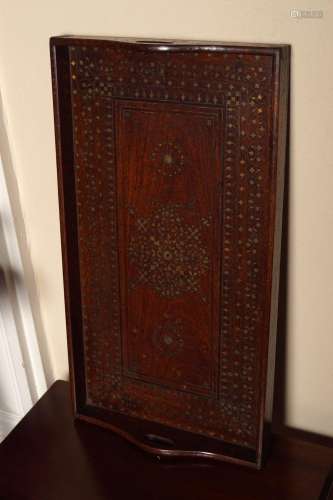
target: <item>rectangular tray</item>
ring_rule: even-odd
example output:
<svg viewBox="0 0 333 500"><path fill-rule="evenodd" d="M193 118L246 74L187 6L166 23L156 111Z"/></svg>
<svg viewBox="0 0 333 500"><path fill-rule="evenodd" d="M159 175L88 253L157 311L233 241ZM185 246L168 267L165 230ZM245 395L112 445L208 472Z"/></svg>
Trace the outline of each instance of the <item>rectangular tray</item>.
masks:
<svg viewBox="0 0 333 500"><path fill-rule="evenodd" d="M283 188L286 140L289 58L289 46L111 38L57 37L51 39L51 50L64 275L71 382L76 417L111 428L150 453L169 456L202 456L260 467L267 442L272 408Z"/></svg>

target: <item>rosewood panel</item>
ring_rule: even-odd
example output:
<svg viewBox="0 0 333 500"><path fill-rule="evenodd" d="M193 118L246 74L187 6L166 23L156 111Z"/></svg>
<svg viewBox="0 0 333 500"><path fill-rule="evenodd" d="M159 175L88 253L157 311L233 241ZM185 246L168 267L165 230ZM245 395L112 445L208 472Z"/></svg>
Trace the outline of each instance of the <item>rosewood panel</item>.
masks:
<svg viewBox="0 0 333 500"><path fill-rule="evenodd" d="M117 105L117 146L119 245L122 303L123 375L134 380L163 386L217 399L220 295L219 283L221 239L220 235L221 214L220 191L222 176L220 136L221 132L220 113L209 108L177 106L167 103L163 104L121 101ZM198 154L196 145L199 141L202 145ZM186 414L186 402L181 411ZM165 410L161 407L161 418Z"/></svg>
<svg viewBox="0 0 333 500"><path fill-rule="evenodd" d="M101 39L62 37L51 40L56 125L68 336L75 412L78 417L111 427L148 451L167 455L204 455L260 467L266 426L270 422L273 382L287 105L289 53L288 46L241 45L168 41L145 42L132 39Z"/></svg>

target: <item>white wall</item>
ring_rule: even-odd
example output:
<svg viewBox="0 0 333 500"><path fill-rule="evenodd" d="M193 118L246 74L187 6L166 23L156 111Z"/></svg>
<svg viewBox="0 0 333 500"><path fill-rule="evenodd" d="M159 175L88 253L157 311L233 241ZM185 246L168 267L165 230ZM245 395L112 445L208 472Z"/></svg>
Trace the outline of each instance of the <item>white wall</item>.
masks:
<svg viewBox="0 0 333 500"><path fill-rule="evenodd" d="M205 2L194 0L126 0L64 1L31 0L27 2L15 0L0 0L0 84L8 139L6 146L11 157L7 164L8 175L13 194L16 198L16 212L28 276L28 283L38 324L39 336L49 380L67 377L67 363L58 212L55 157L48 45L48 37L58 34L101 34L211 39L231 41L286 42L292 45L292 96L290 205L287 366L287 420L290 425L333 435L333 399L332 394L333 372L333 261L332 256L333 234L333 158L331 145L333 134L333 69L332 65L333 17L331 1L312 1L311 7L323 10L323 18L297 20L290 18L289 9L310 7L305 0L252 0L212 0Z"/></svg>

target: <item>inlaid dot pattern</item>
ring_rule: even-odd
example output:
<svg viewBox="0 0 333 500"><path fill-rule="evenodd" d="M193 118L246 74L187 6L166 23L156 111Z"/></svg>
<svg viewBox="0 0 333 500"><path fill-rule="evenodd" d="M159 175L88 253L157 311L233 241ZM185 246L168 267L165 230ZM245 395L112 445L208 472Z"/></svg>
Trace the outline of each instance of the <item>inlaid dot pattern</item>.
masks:
<svg viewBox="0 0 333 500"><path fill-rule="evenodd" d="M81 276L83 328L85 341L86 377L88 400L97 406L159 421L168 425L180 419L177 406L185 406L182 428L244 446L256 447L259 394L259 332L262 327L265 298L261 290L265 279L262 262L265 258L268 238L267 223L269 211L265 195L269 182L269 155L272 64L273 58L268 55L226 53L203 60L199 54L179 53L175 58L168 52L163 59L155 53L136 55L135 63L131 47L95 47L88 42L85 47L72 47L70 51L71 86L72 92L77 219ZM114 115L114 100L118 98L182 103L210 106L221 109L224 124L223 181L221 188L221 201L223 209L222 262L220 360L217 401L188 392L186 387L178 392L166 387L165 395L171 394L179 405L172 408L156 408L153 397L146 401L144 413L140 401L125 395L122 389L122 370L117 235L116 181ZM133 261L140 262L142 270L141 278L166 298L199 292L200 274L208 271L210 263L209 251L201 244L200 233L213 220L202 218L198 234L181 221L181 231L192 231L195 244L191 251L196 252L198 265L193 267L193 279L186 290L180 281L164 279L160 272L154 280L145 262L145 254L138 250L138 241L144 244L139 235L145 235L154 216L143 218L130 250ZM156 145L150 161L153 174L168 178L181 176L188 167L180 145L167 142ZM158 333L158 344L165 352L183 349L180 325ZM161 245L160 261L171 273L177 245ZM161 220L176 214L165 209L158 213ZM148 390L158 396L159 388L151 384ZM186 251L179 249L178 256L186 259ZM84 270L89 267L95 271L88 275Z"/></svg>

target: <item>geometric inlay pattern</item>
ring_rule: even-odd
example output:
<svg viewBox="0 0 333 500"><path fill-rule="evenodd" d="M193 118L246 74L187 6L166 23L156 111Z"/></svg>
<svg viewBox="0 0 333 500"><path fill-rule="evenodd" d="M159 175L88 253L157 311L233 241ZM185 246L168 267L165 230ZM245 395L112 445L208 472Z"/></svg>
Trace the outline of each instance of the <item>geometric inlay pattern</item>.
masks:
<svg viewBox="0 0 333 500"><path fill-rule="evenodd" d="M169 177L173 177L183 171L184 163L184 156L180 148L172 142L165 143L167 144L159 143L155 148L152 153L151 158L158 172L164 176Z"/></svg>
<svg viewBox="0 0 333 500"><path fill-rule="evenodd" d="M223 213L222 227L221 312L220 372L218 383L218 409L214 399L203 399L198 395L180 394L169 388L163 388L163 399L157 386L149 385L150 394L160 399L158 405L152 397L145 400L144 411L147 418L251 448L256 448L261 387L260 338L265 327L266 285L266 267L269 237L268 227L270 208L267 195L272 184L270 148L272 136L272 95L274 68L272 54L232 53L210 54L208 62L201 51L193 56L188 52L166 53L164 59L158 52L136 52L130 47L96 47L88 40L85 47L70 47L74 141L75 173L82 298L82 308L88 397L95 406L139 416L141 400L135 396L127 397L122 388L121 335L117 241L116 178L116 155L114 121L116 99L128 99L194 105L205 105L224 110L225 140L222 157L223 181L220 187ZM177 207L164 206L152 210L150 215L136 219L128 250L131 267L132 286L148 285L163 297L177 297L187 293L200 293L200 278L207 272L211 264L203 236L209 217L195 227L179 214ZM176 403L173 408L163 400L170 395ZM169 156L156 164L168 168Z"/></svg>
<svg viewBox="0 0 333 500"><path fill-rule="evenodd" d="M163 323L159 324L155 329L153 333L153 341L155 346L159 352L165 356L169 357L173 357L182 351L184 346L184 340L183 336L184 332L184 328L182 320L178 318L174 319L168 319Z"/></svg>
<svg viewBox="0 0 333 500"><path fill-rule="evenodd" d="M198 293L200 289L200 277L206 273L209 268L209 258L207 250L204 245L201 232L203 226L209 224L208 219L202 219L198 225L187 223L179 212L179 205L167 205L157 208L149 217L139 217L136 222L136 230L130 241L129 250L129 260L135 265L136 273L135 279L132 283L132 287L143 285L149 286L162 296L169 298L176 297L186 293Z"/></svg>

